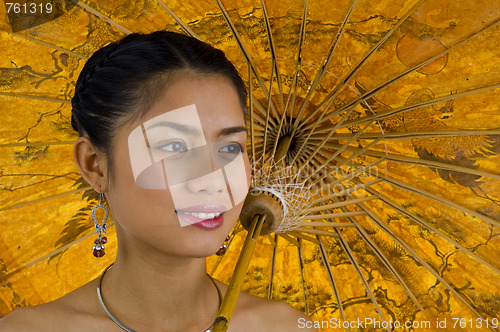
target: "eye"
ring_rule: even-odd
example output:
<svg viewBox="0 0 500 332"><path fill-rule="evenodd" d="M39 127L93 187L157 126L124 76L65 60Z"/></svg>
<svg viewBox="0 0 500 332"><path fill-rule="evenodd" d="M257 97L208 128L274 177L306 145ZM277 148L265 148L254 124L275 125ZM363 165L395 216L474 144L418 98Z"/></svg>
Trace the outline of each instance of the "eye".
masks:
<svg viewBox="0 0 500 332"><path fill-rule="evenodd" d="M226 153L237 154L242 152L242 148L239 144L235 143L233 143L223 147L218 150L220 152Z"/></svg>
<svg viewBox="0 0 500 332"><path fill-rule="evenodd" d="M170 152L183 152L187 151L187 147L186 143L181 140L174 140L176 141L171 141L166 144L162 145L160 148L163 150Z"/></svg>

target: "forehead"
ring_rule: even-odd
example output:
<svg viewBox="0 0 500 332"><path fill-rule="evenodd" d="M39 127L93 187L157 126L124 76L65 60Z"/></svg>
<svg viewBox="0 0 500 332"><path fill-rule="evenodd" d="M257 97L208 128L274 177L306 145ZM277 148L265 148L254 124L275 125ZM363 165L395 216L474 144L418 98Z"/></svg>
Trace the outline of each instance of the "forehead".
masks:
<svg viewBox="0 0 500 332"><path fill-rule="evenodd" d="M175 78L173 82L168 83L164 90L143 117L141 122L145 122L159 116L166 114L171 111L179 109L188 105L196 105L197 113L200 120L203 125L212 125L223 120L239 124L244 123L244 115L236 89L232 83L225 76L219 75L204 75L188 73L189 74L180 74ZM188 114L185 115L189 118Z"/></svg>

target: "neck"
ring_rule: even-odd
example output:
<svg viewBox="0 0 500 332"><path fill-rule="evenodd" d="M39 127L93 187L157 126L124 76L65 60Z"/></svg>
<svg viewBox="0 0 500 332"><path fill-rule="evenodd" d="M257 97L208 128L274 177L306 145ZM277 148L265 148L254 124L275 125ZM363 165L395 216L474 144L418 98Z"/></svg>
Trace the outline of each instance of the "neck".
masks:
<svg viewBox="0 0 500 332"><path fill-rule="evenodd" d="M211 326L217 314L219 303L218 291L206 273L205 258L192 258L167 256L163 253L150 253L145 257L124 252L119 250L115 263L106 274L102 281L101 293L105 304L114 317L123 324L134 330L189 331L197 332L204 331Z"/></svg>

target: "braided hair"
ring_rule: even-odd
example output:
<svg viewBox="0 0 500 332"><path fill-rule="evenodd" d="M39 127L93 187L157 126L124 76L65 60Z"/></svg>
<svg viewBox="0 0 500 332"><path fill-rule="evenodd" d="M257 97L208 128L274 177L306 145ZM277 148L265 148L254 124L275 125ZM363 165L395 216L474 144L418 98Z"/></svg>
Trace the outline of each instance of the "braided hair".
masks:
<svg viewBox="0 0 500 332"><path fill-rule="evenodd" d="M87 136L97 149L108 157L108 174L113 167L111 156L117 129L128 122L140 118L152 105L168 85L174 81L176 76L187 70L202 74L222 74L232 82L237 91L244 114L246 109L246 88L235 67L225 56L223 52L194 38L179 33L164 31L157 31L149 34L132 33L119 41L111 43L95 52L86 63L77 80L72 105L72 127L82 136Z"/></svg>

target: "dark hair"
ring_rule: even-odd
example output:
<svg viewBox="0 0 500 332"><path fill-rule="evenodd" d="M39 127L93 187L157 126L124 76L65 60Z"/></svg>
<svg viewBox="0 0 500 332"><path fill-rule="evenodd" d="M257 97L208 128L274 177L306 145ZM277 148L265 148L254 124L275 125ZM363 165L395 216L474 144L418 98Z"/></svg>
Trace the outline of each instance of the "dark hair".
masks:
<svg viewBox="0 0 500 332"><path fill-rule="evenodd" d="M77 80L72 105L72 127L82 136L88 136L90 140L108 159L108 173L112 167L112 150L114 143L113 139L118 128L125 123L138 118L150 107L168 84L177 75L184 71L190 71L203 74L221 74L231 81L236 89L244 114L246 110L246 88L234 65L228 60L223 52L195 38L178 33L165 31L157 31L149 34L132 33L119 41L111 43L95 52L86 63Z"/></svg>

